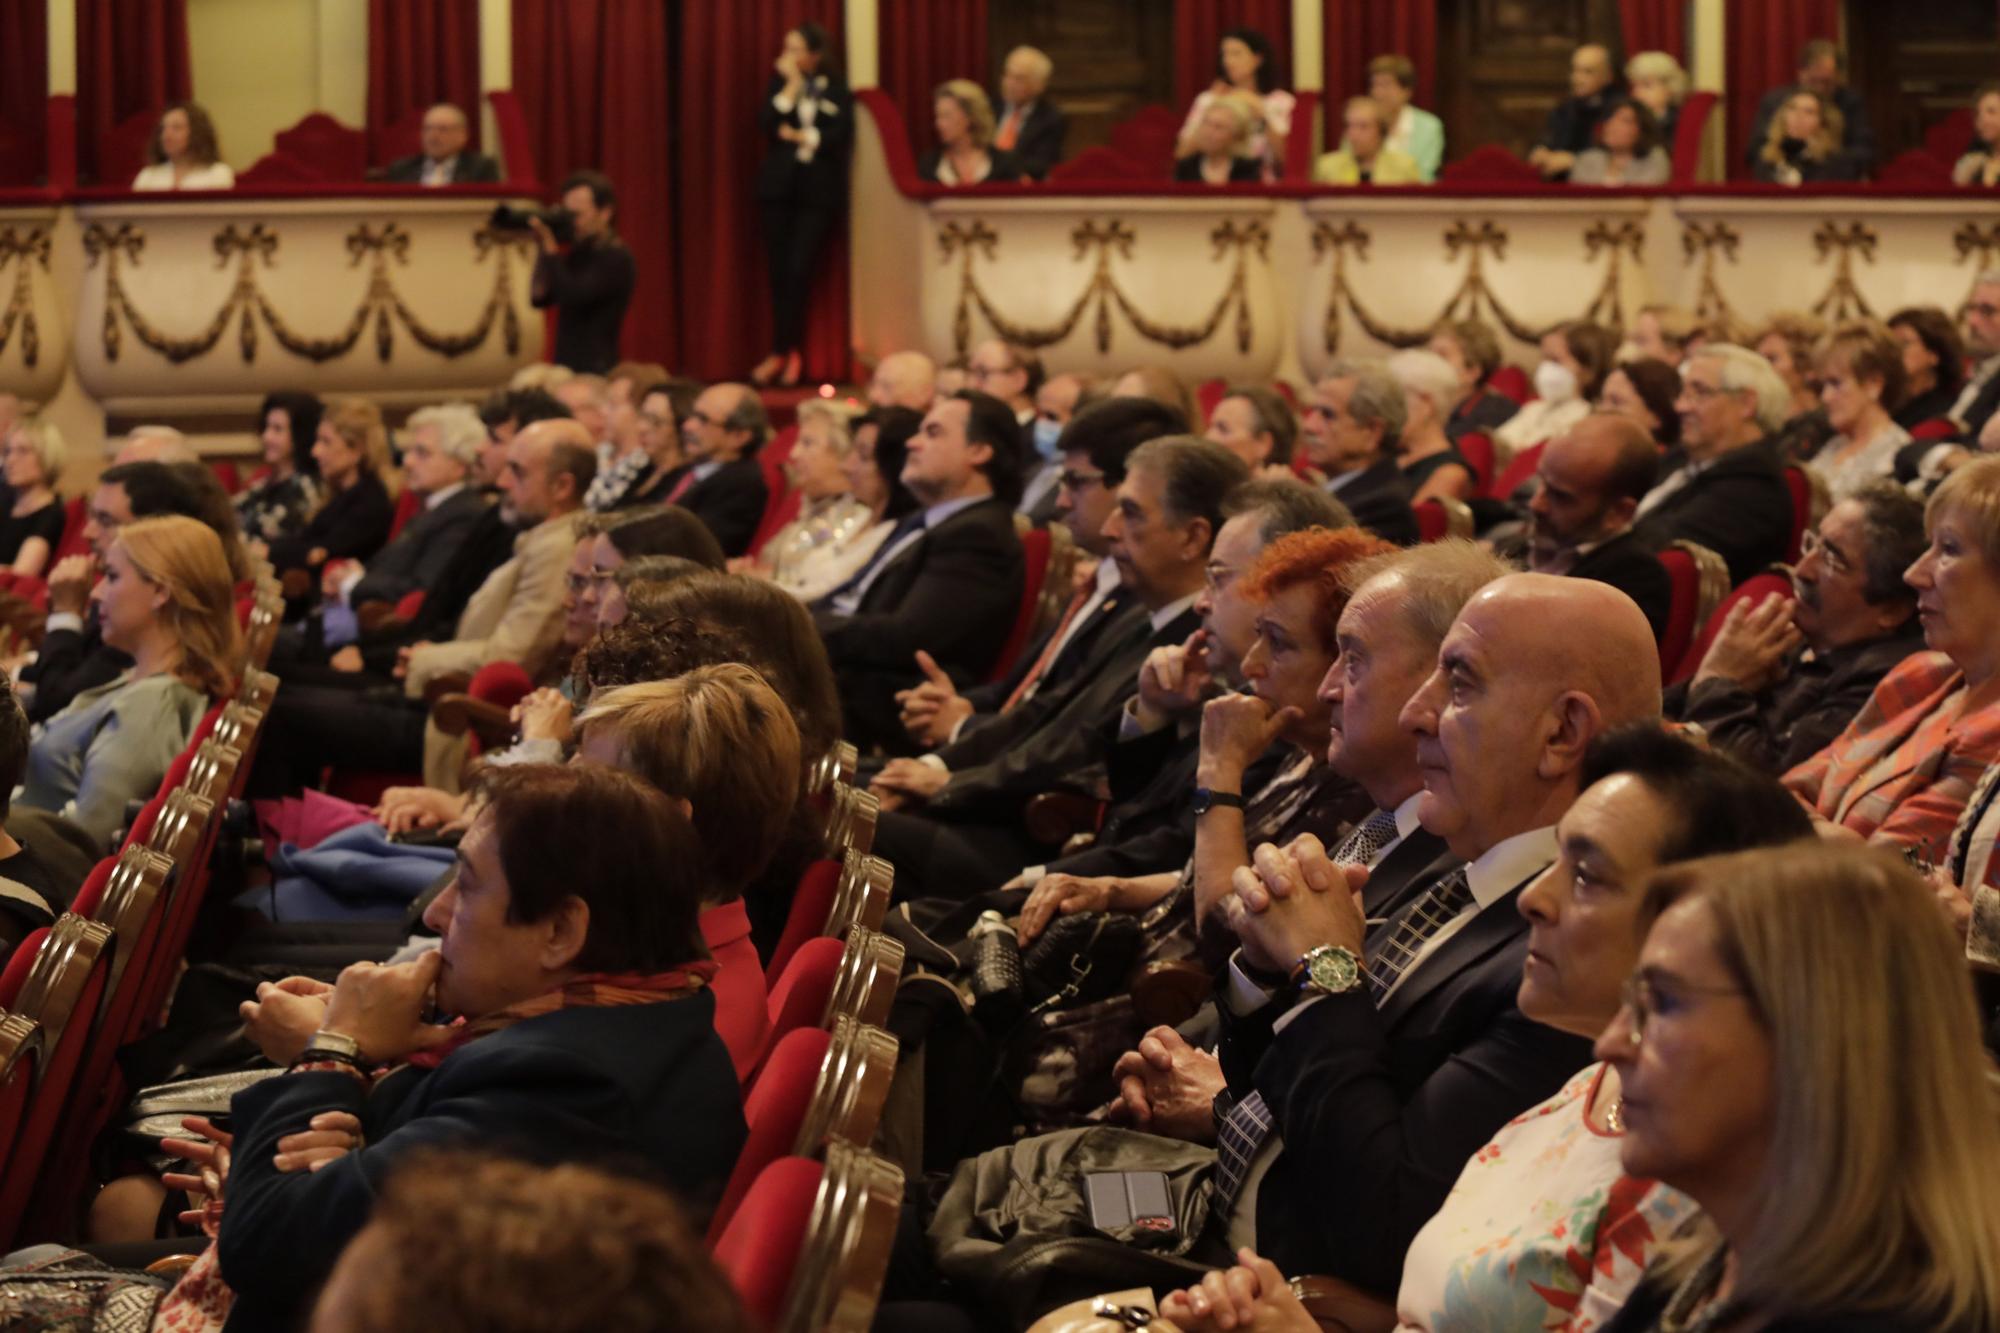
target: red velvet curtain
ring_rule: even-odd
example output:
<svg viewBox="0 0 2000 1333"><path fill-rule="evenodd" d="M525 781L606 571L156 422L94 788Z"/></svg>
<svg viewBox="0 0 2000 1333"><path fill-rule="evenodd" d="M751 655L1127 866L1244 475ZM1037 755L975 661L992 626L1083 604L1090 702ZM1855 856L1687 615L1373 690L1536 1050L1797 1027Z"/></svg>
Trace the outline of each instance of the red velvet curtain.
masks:
<svg viewBox="0 0 2000 1333"><path fill-rule="evenodd" d="M539 175L552 192L569 173L585 167L603 170L618 189L617 228L634 255L638 282L621 343L627 357L676 365L682 361L681 329L673 316L681 304L676 282L675 244L682 235L683 211L671 194L670 181L669 12L662 0L513 0L514 87L527 117Z"/></svg>
<svg viewBox="0 0 2000 1333"><path fill-rule="evenodd" d="M766 149L758 124L758 106L788 28L807 19L820 23L838 42L843 12L841 0L685 0L680 7L676 163L681 190L674 216L680 230L682 351L677 363L703 378L739 378L769 351L770 337L765 256L753 184ZM802 355L809 378L847 378L851 369L845 215L821 254Z"/></svg>
<svg viewBox="0 0 2000 1333"><path fill-rule="evenodd" d="M10 53L7 76L0 80L0 186L25 186L37 183L46 176L47 44L45 0L0 0L0 52Z"/></svg>
<svg viewBox="0 0 2000 1333"><path fill-rule="evenodd" d="M1368 93L1367 63L1382 54L1402 54L1414 63L1418 82L1412 101L1421 108L1435 110L1437 47L1437 0L1327 0L1324 22L1325 97L1329 143L1337 139L1345 98Z"/></svg>
<svg viewBox="0 0 2000 1333"><path fill-rule="evenodd" d="M878 28L879 56L879 85L896 103L910 131L914 150L918 155L936 146L931 94L938 84L955 77L969 78L997 92L989 83L988 0L882 0Z"/></svg>
<svg viewBox="0 0 2000 1333"><path fill-rule="evenodd" d="M425 110L441 102L451 102L467 112L471 133L470 146L477 149L480 141L479 0L369 0L367 128L369 161L376 166L414 150L409 141Z"/></svg>
<svg viewBox="0 0 2000 1333"><path fill-rule="evenodd" d="M1619 0L1624 51L1627 58L1644 51L1664 51L1686 66L1686 32L1687 0Z"/></svg>
<svg viewBox="0 0 2000 1333"><path fill-rule="evenodd" d="M1729 166L1732 177L1748 175L1742 164L1746 143L1759 103L1768 90L1790 84L1796 76L1798 52L1805 42L1815 37L1839 38L1841 0L1732 0L1726 7L1726 105L1728 117Z"/></svg>
<svg viewBox="0 0 2000 1333"><path fill-rule="evenodd" d="M191 63L185 0L74 0L76 20L78 151L80 169L85 182L113 185L129 184L128 180L98 180L101 139L134 117L154 117L166 104L192 96Z"/></svg>
<svg viewBox="0 0 2000 1333"><path fill-rule="evenodd" d="M1270 41L1279 67L1277 87L1293 88L1291 0L1178 0L1175 6L1175 83L1177 107L1184 110L1196 95L1215 81L1219 42L1223 31L1243 26L1259 31ZM1359 3L1373 3L1377 0L1355 0Z"/></svg>

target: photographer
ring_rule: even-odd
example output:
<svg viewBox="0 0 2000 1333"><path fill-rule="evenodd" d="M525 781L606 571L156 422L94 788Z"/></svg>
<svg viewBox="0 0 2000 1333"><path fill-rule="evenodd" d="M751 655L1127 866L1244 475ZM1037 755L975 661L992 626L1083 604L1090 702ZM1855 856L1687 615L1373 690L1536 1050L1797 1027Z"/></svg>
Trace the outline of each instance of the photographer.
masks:
<svg viewBox="0 0 2000 1333"><path fill-rule="evenodd" d="M578 372L604 374L618 362L620 330L634 290L636 276L633 255L613 230L617 192L607 177L595 171L579 171L564 181L560 206L567 215L569 250L562 252L557 234L543 215L528 215L527 221L543 249L534 271L531 298L537 308L556 306L560 312L553 361Z"/></svg>

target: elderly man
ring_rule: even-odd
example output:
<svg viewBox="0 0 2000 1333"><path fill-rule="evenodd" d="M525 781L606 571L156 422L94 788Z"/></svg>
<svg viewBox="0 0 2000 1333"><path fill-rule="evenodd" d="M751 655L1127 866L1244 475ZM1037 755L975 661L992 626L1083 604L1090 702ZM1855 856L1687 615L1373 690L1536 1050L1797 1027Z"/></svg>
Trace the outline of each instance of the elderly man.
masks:
<svg viewBox="0 0 2000 1333"><path fill-rule="evenodd" d="M931 358L920 351L906 350L889 353L878 363L868 386L867 397L873 407L905 407L920 413L929 412L936 395L937 368Z"/></svg>
<svg viewBox="0 0 2000 1333"><path fill-rule="evenodd" d="M1031 426L1036 414L1036 399L1045 377L1040 359L1031 349L997 339L990 339L974 347L966 371L968 387L992 396L1004 402L1014 414L1018 424L1025 430Z"/></svg>
<svg viewBox="0 0 2000 1333"><path fill-rule="evenodd" d="M1635 534L1657 550L1684 538L1718 552L1727 561L1731 583L1736 585L1786 557L1793 524L1793 502L1771 434L1782 425L1790 410L1788 389L1765 359L1746 349L1728 344L1705 344L1685 362L1676 409L1682 422L1682 445L1665 459L1670 468L1637 506Z"/></svg>
<svg viewBox="0 0 2000 1333"><path fill-rule="evenodd" d="M1573 52L1570 74L1570 96L1557 103L1548 116L1542 136L1530 150L1528 161L1550 179L1567 178L1577 155L1595 144L1595 133L1609 99L1617 92L1617 75L1608 50L1599 44L1584 44Z"/></svg>
<svg viewBox="0 0 2000 1333"><path fill-rule="evenodd" d="M420 130L421 153L396 160L383 172L384 181L435 187L474 183L497 183L501 179L498 163L491 157L466 149L470 136L469 119L463 110L452 103L440 103L425 111Z"/></svg>
<svg viewBox="0 0 2000 1333"><path fill-rule="evenodd" d="M1740 602L1731 611L1692 681L1672 688L1667 694L1666 715L1704 728L1711 744L1768 773L1782 774L1824 748L1844 730L1891 668L1924 646L1913 592L1901 577L1925 546L1923 507L1898 486L1879 482L1833 507L1806 541L1793 575L1797 601L1774 595L1755 606Z"/></svg>
<svg viewBox="0 0 2000 1333"><path fill-rule="evenodd" d="M1770 122L1790 97L1801 91L1810 91L1837 108L1842 120L1842 146L1859 161L1863 173L1871 166L1875 155L1875 140L1864 97L1843 82L1838 45L1833 40L1818 38L1806 42L1800 50L1795 84L1769 90L1760 101L1745 147L1745 164L1754 167L1768 137Z"/></svg>
<svg viewBox="0 0 2000 1333"><path fill-rule="evenodd" d="M1302 430L1308 461L1323 479L1324 489L1351 512L1356 523L1388 541L1411 546L1419 537L1411 505L1412 491L1397 462L1397 438L1407 419L1407 405L1400 385L1379 362L1338 362L1316 386L1305 409Z"/></svg>
<svg viewBox="0 0 2000 1333"><path fill-rule="evenodd" d="M1657 447L1641 426L1621 414L1599 413L1587 417L1545 446L1538 468L1535 489L1528 504L1526 566L1532 572L1597 580L1621 589L1639 605L1658 637L1663 635L1671 602L1671 581L1652 549L1632 534L1633 514L1655 479L1659 462Z"/></svg>
<svg viewBox="0 0 2000 1333"><path fill-rule="evenodd" d="M1054 67L1049 57L1038 48L1023 45L1011 51L1004 62L999 94L993 101L1000 108L992 147L1016 154L1024 178L1044 180L1052 166L1062 158L1067 129L1065 116L1045 95Z"/></svg>
<svg viewBox="0 0 2000 1333"><path fill-rule="evenodd" d="M489 506L489 499L470 482L488 438L485 426L473 409L460 403L425 408L411 415L404 432L403 471L405 486L421 498L422 507L364 568L359 562L330 563L323 572L323 589L328 601L355 607L373 599L394 604L412 592L433 589Z"/></svg>
<svg viewBox="0 0 2000 1333"><path fill-rule="evenodd" d="M163 425L141 425L132 429L114 455L114 466L144 462L154 462L174 464L199 464L199 457L182 432L175 428Z"/></svg>
<svg viewBox="0 0 2000 1333"><path fill-rule="evenodd" d="M665 499L693 511L709 528L728 557L746 555L768 500L768 489L757 454L770 435L770 424L761 400L753 389L743 384L725 383L707 387L696 399L680 431L687 467Z"/></svg>

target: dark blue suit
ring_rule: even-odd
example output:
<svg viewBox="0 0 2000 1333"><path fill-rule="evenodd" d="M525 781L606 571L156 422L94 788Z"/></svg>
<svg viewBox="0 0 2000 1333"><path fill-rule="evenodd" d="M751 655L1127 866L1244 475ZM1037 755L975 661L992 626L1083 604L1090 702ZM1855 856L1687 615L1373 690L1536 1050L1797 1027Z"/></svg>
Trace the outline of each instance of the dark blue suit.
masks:
<svg viewBox="0 0 2000 1333"><path fill-rule="evenodd" d="M346 1072L297 1073L270 1079L235 1096L230 1109L236 1135L219 1251L222 1272L238 1295L230 1329L269 1329L293 1327L348 1240L365 1225L378 1191L401 1158L415 1150L450 1147L509 1152L541 1162L598 1161L656 1176L673 1189L700 1225L718 1197L746 1137L737 1081L726 1050L713 1028L714 998L706 991L672 1002L605 1008L572 1008L526 1020L451 1053L435 1070L402 1069L368 1090ZM306 1130L314 1114L344 1110L362 1119L367 1146L314 1172L278 1173L272 1163L279 1138Z"/></svg>

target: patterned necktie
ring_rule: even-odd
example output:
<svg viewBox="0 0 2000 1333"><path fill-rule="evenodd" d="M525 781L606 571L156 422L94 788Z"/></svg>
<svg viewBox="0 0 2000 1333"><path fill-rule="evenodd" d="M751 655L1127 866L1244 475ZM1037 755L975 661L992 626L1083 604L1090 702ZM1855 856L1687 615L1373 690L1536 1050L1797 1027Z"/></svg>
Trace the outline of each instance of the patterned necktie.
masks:
<svg viewBox="0 0 2000 1333"><path fill-rule="evenodd" d="M1394 812L1378 810L1361 824L1354 828L1331 856L1334 863L1370 865L1385 847L1397 837L1397 827Z"/></svg>
<svg viewBox="0 0 2000 1333"><path fill-rule="evenodd" d="M906 515L877 548L859 571L826 598L827 603L842 614L853 614L875 572L888 561L911 534L923 531L926 526L927 512L921 508Z"/></svg>
<svg viewBox="0 0 2000 1333"><path fill-rule="evenodd" d="M1217 1129L1217 1171L1211 1205L1211 1216L1226 1220L1231 1214L1259 1149L1274 1127L1274 1117L1260 1092L1252 1091L1248 1096L1233 1103L1219 1119ZM1226 1098L1231 1095L1225 1091L1220 1097Z"/></svg>
<svg viewBox="0 0 2000 1333"><path fill-rule="evenodd" d="M1060 651L1070 646L1064 635L1071 623L1077 618L1096 591L1094 583L1074 596L1043 651L1029 671L1001 706L1003 714L1034 696L1044 676ZM1108 596L1100 604L1100 609L1114 600Z"/></svg>
<svg viewBox="0 0 2000 1333"><path fill-rule="evenodd" d="M1373 999L1378 1006L1398 980L1413 964L1428 941L1458 916L1473 899L1466 868L1462 867L1435 883L1419 897L1386 938L1371 954L1364 972Z"/></svg>

